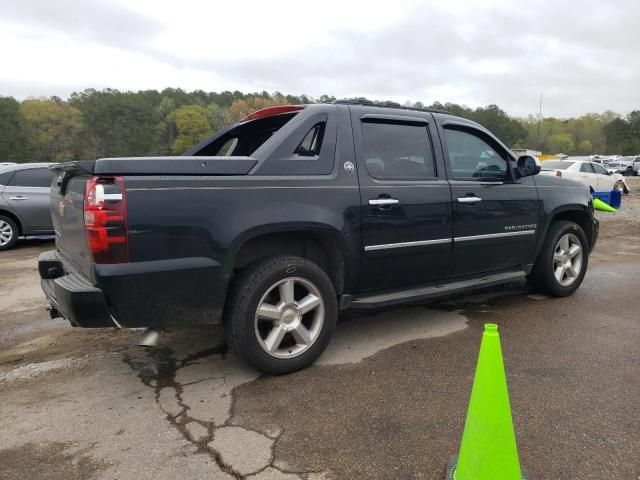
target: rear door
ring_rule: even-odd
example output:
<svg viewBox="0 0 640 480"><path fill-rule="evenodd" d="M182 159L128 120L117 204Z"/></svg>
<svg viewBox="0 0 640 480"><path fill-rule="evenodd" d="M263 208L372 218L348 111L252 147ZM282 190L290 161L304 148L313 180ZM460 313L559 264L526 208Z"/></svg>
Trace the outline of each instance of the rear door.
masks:
<svg viewBox="0 0 640 480"><path fill-rule="evenodd" d="M519 267L532 262L539 219L539 204L537 190L533 177L516 178L514 172L514 159L500 143L484 131L469 124L447 121L439 124L453 200L453 259L450 275L456 277Z"/></svg>
<svg viewBox="0 0 640 480"><path fill-rule="evenodd" d="M403 115L380 115L363 108L351 107L361 195L363 246L364 251L361 284L362 290L400 287L436 281L446 276L451 254L451 194L445 176L441 153L434 151L432 139L437 137L432 115L420 112Z"/></svg>
<svg viewBox="0 0 640 480"><path fill-rule="evenodd" d="M4 199L15 211L25 224L25 229L29 233L35 233L39 231L53 231L51 217L49 211L49 198L50 186L54 173L46 167L34 168L16 170L2 193Z"/></svg>

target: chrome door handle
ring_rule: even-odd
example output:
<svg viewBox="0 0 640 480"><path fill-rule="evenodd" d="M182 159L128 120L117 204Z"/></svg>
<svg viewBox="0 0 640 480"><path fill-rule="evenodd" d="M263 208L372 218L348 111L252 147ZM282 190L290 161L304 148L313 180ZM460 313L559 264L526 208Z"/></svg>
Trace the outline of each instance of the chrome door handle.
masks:
<svg viewBox="0 0 640 480"><path fill-rule="evenodd" d="M472 203L481 202L482 200L482 198L474 196L466 196L464 197L459 197L458 200L459 203Z"/></svg>
<svg viewBox="0 0 640 480"><path fill-rule="evenodd" d="M27 200L28 198L29 197L19 196L14 196L9 198L11 199L9 200L17 200L15 201Z"/></svg>
<svg viewBox="0 0 640 480"><path fill-rule="evenodd" d="M400 202L396 199L390 198L379 198L375 199L371 199L368 201L369 205L378 206L384 206L397 204Z"/></svg>

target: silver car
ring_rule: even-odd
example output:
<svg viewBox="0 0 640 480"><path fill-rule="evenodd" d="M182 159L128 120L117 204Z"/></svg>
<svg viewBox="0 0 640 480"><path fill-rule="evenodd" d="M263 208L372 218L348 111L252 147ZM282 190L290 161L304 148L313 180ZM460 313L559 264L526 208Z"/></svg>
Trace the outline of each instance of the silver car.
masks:
<svg viewBox="0 0 640 480"><path fill-rule="evenodd" d="M19 237L34 235L53 234L53 229L49 206L49 198L50 186L53 179L53 173L49 168L53 163L28 163L0 167L0 251L12 248L16 243Z"/></svg>

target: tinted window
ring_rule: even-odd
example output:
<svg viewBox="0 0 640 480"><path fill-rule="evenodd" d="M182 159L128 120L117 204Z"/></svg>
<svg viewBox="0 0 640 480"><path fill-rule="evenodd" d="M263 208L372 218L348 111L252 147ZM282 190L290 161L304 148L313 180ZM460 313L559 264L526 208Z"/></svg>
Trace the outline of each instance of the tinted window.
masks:
<svg viewBox="0 0 640 480"><path fill-rule="evenodd" d="M466 131L444 128L448 153L448 159L452 178L458 180L472 180L476 181L489 180L504 180L508 174L507 162L488 142L476 135Z"/></svg>
<svg viewBox="0 0 640 480"><path fill-rule="evenodd" d="M324 129L324 121L313 126L305 136L300 144L295 151L296 155L313 157L319 155L323 137Z"/></svg>
<svg viewBox="0 0 640 480"><path fill-rule="evenodd" d="M46 168L33 169L17 170L12 178L10 182L10 186L37 187L50 187L54 175L52 171Z"/></svg>
<svg viewBox="0 0 640 480"><path fill-rule="evenodd" d="M608 173L606 169L600 165L598 164L592 164L593 167L595 171L596 172L594 173L607 175Z"/></svg>
<svg viewBox="0 0 640 480"><path fill-rule="evenodd" d="M233 137L235 138L231 138L225 142L220 149L215 155L216 156L232 156L233 152L235 149L238 143L238 137Z"/></svg>
<svg viewBox="0 0 640 480"><path fill-rule="evenodd" d="M362 131L363 154L367 170L373 178L382 179L418 180L436 176L432 151L426 126L418 126L412 125L362 122Z"/></svg>
<svg viewBox="0 0 640 480"><path fill-rule="evenodd" d="M590 163L583 163L581 164L580 165L580 171L586 173L594 173L593 168Z"/></svg>
<svg viewBox="0 0 640 480"><path fill-rule="evenodd" d="M0 185L8 185L8 183L10 179L13 174L13 171L9 171L5 172L0 172Z"/></svg>
<svg viewBox="0 0 640 480"><path fill-rule="evenodd" d="M542 162L542 170L565 170L567 169L574 164L574 162L562 161L546 161Z"/></svg>

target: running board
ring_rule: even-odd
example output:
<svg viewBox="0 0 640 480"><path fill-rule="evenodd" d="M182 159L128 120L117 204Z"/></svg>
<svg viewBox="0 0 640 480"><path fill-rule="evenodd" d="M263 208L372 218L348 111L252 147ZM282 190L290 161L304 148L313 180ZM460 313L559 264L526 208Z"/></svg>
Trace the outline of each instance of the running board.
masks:
<svg viewBox="0 0 640 480"><path fill-rule="evenodd" d="M460 293L467 293L471 290L478 288L482 288L516 281L525 278L525 271L510 271L472 279L457 281L445 284L435 285L424 287L420 287L407 290L398 290L375 294L367 296L354 296L348 306L351 308L376 308L401 303L412 302L436 299Z"/></svg>

